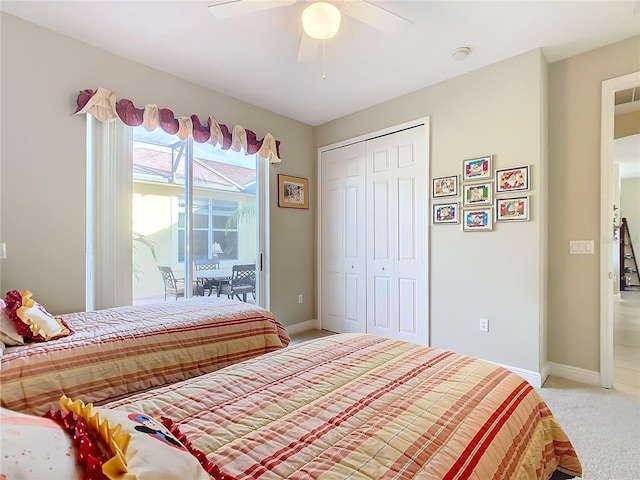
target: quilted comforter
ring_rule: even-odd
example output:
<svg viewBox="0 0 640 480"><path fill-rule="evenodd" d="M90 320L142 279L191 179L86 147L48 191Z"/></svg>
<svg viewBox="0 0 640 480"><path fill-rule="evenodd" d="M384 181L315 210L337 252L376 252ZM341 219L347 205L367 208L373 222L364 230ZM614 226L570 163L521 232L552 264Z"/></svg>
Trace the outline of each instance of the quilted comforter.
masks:
<svg viewBox="0 0 640 480"><path fill-rule="evenodd" d="M285 329L271 312L252 304L215 297L198 297L191 299L70 314L61 316L75 333L69 336L47 342L6 348L2 355L0 369L0 402L3 407L32 414L42 414L52 408L56 409L62 393L97 404L139 391L204 374L253 357L288 346L290 339Z"/></svg>
<svg viewBox="0 0 640 480"><path fill-rule="evenodd" d="M537 392L522 378L501 367L477 359L447 351L368 335L342 334L306 342L193 379L109 403L109 407L166 417L175 422L182 433L218 467L227 479L328 479L332 480L427 479L437 480L450 479L549 479L557 470L563 479L581 475L581 465L569 439Z"/></svg>

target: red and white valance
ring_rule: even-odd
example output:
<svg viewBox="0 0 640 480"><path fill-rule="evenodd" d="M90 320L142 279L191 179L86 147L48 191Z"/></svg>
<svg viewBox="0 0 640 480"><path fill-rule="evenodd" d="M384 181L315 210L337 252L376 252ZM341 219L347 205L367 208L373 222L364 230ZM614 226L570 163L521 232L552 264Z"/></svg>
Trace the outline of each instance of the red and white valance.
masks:
<svg viewBox="0 0 640 480"><path fill-rule="evenodd" d="M218 123L213 117L209 117L206 125L202 125L197 115L176 117L172 111L152 104L146 106L142 109L136 107L131 100L123 99L116 101L115 93L100 87L96 91L88 89L80 92L77 99L77 108L74 114L89 113L102 122L109 122L119 118L124 123L129 126L143 126L146 130L151 131L159 127L168 134L175 134L182 140L192 137L196 143L209 143L224 150L230 149L238 152L243 151L247 154L257 154L262 158L268 159L272 164L281 162L279 151L280 142L268 132L263 139L258 140L255 133L239 125L234 126L231 132L226 125Z"/></svg>

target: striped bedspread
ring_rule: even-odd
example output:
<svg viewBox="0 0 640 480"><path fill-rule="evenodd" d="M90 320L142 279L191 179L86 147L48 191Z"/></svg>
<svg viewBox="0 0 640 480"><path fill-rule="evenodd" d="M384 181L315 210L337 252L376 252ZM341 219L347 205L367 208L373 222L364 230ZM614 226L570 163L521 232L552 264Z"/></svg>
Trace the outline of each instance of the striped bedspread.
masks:
<svg viewBox="0 0 640 480"><path fill-rule="evenodd" d="M568 438L536 391L523 379L505 369L486 362L451 352L367 335L343 334L303 343L197 378L114 402L106 406L132 411L165 416L177 423L183 434L231 479L328 479L332 480L425 479L503 479L507 480L548 479L556 470L572 477L581 475L580 463Z"/></svg>
<svg viewBox="0 0 640 480"><path fill-rule="evenodd" d="M60 396L78 397L97 404L136 392L214 371L232 364L287 346L290 339L285 329L271 312L252 304L215 297L197 297L192 299L162 302L145 305L120 307L98 311L71 314L61 316L75 332L70 336L47 342L6 348L1 358L0 377L0 399L2 407L33 414L42 414L52 408L57 409Z"/></svg>

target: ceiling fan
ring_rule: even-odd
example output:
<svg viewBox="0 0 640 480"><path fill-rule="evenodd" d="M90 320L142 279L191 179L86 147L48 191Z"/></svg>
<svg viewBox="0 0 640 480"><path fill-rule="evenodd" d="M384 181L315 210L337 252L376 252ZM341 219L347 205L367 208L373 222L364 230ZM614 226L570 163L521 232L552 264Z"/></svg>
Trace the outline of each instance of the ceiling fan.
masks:
<svg viewBox="0 0 640 480"><path fill-rule="evenodd" d="M401 30L412 22L366 0L334 0L329 2L314 0L305 0L309 4L302 13L303 32L298 53L298 62L312 62L316 57L320 40L328 38L336 34L340 23L340 14L349 16L385 33L393 33ZM225 19L269 9L287 6L295 4L297 0L223 0L214 3L208 7L211 14L216 18ZM307 25L311 22L325 26L329 20L334 23L329 30L317 34L313 33ZM308 19L315 14L320 16L316 19ZM334 15L337 11L337 21ZM312 9L318 11L312 13Z"/></svg>

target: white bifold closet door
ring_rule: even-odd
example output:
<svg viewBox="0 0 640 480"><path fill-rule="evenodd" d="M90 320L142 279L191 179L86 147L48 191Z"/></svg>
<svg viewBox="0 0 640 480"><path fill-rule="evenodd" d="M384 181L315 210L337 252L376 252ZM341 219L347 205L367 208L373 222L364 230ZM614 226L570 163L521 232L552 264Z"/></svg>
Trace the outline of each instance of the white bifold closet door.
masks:
<svg viewBox="0 0 640 480"><path fill-rule="evenodd" d="M428 125L420 125L324 151L321 155L320 271L321 292L320 309L321 328L336 332L364 332L428 345L427 223L428 217Z"/></svg>
<svg viewBox="0 0 640 480"><path fill-rule="evenodd" d="M427 343L428 312L426 228L428 193L426 162L426 136L421 128L413 128L367 141L366 151L367 265L367 333L423 344Z"/></svg>
<svg viewBox="0 0 640 480"><path fill-rule="evenodd" d="M322 318L322 329L342 333L366 332L366 286L365 197L365 142L355 144L326 152L322 156L322 216L321 220Z"/></svg>

